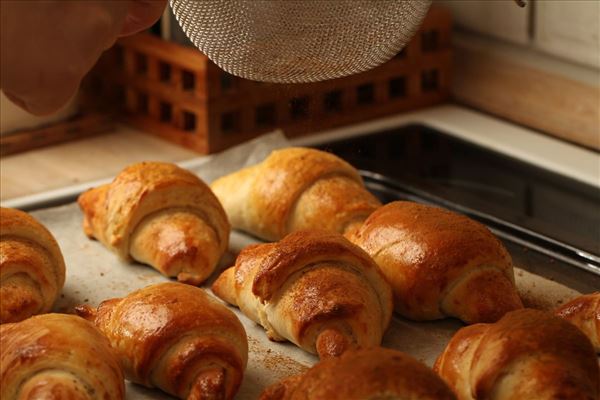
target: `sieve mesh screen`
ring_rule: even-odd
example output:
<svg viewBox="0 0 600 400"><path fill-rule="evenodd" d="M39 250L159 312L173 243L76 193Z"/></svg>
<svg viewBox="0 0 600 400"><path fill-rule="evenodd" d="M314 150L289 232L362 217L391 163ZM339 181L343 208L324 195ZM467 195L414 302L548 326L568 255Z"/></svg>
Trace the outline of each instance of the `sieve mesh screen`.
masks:
<svg viewBox="0 0 600 400"><path fill-rule="evenodd" d="M217 65L229 73L252 80L283 83L314 82L346 76L371 69L387 61L401 50L413 36L429 8L430 0L171 0L171 6L177 19L190 40Z"/></svg>

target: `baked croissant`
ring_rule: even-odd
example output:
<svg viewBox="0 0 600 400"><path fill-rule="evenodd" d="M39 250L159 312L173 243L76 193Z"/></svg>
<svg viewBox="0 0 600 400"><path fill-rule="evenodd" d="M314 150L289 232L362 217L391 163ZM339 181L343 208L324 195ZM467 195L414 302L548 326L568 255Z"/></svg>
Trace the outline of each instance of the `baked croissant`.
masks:
<svg viewBox="0 0 600 400"><path fill-rule="evenodd" d="M78 314L95 323L108 339L117 353L127 379L148 387L157 387L165 392L183 399L197 400L202 399L232 399L240 386L248 357L248 345L245 331L239 320L229 309L208 296L202 289L181 283L169 282L150 286L130 293L126 298L106 300L96 309L86 306L80 306L75 309Z"/></svg>
<svg viewBox="0 0 600 400"><path fill-rule="evenodd" d="M280 240L289 233L305 229L324 229L342 234L354 230L372 212L380 205L379 201L365 189L362 179L356 169L341 159L333 155L319 150L304 148L289 148L274 151L263 162L218 179L212 183L211 188L222 203L233 227L245 231L265 240L272 241Z"/></svg>
<svg viewBox="0 0 600 400"><path fill-rule="evenodd" d="M58 244L50 232L30 215L17 209L0 208L0 323L21 321L35 314L48 312L60 293L65 281L65 263Z"/></svg>
<svg viewBox="0 0 600 400"><path fill-rule="evenodd" d="M600 373L594 350L590 342L582 332L570 323L549 313L530 309L524 309L507 313L502 319L492 324L477 324L460 329L454 336L436 362L434 368L455 392L460 400L485 399L503 400L508 399L566 399L597 400L600 395Z"/></svg>
<svg viewBox="0 0 600 400"><path fill-rule="evenodd" d="M89 400L104 399L119 400L125 398L125 388L122 370L107 340L88 322L74 315L56 314L44 314L16 323L10 323L0 326L0 397L4 400L64 400Z"/></svg>
<svg viewBox="0 0 600 400"><path fill-rule="evenodd" d="M192 173L173 164L156 162L144 162L127 166L111 183L87 191L80 196L78 202L84 214L84 231L89 236L97 239L125 260L132 259L150 265L166 276L175 277L180 281L196 285L204 281L214 270L228 246L230 227L222 207L208 186Z"/></svg>
<svg viewBox="0 0 600 400"><path fill-rule="evenodd" d="M275 341L289 340L306 351L317 354L321 357L337 356L350 347L379 345L391 318L392 308L391 289L368 255L339 234L323 231L298 231L286 236L281 242L249 246L241 251L234 266L224 271L211 288L217 296L231 304L238 306L244 314L264 327L269 338Z"/></svg>
<svg viewBox="0 0 600 400"><path fill-rule="evenodd" d="M594 293L580 296L574 299L560 307L555 311L556 315L560 316L575 325L586 334L592 343L597 353L600 353L600 291Z"/></svg>
<svg viewBox="0 0 600 400"><path fill-rule="evenodd" d="M455 399L454 395L445 383L431 369L404 353L394 350L377 347L367 349L346 351L341 357L323 360L302 374L288 378L267 388L261 395L260 400L356 400L373 399L402 400L406 399L433 400Z"/></svg>
<svg viewBox="0 0 600 400"><path fill-rule="evenodd" d="M361 247L374 258L393 289L395 310L402 315L413 320L432 320L449 316L458 318L467 323L496 321L507 312L524 307L515 288L513 267L511 257L502 244L485 226L464 216L440 208L409 202L396 201L385 205L374 212L354 234L349 235L350 240Z"/></svg>

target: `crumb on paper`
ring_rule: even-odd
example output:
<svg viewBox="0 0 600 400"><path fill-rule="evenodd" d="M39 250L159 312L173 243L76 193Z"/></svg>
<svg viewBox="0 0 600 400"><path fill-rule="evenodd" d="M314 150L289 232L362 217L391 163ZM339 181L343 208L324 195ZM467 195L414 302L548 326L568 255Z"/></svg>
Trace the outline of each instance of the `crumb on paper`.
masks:
<svg viewBox="0 0 600 400"><path fill-rule="evenodd" d="M268 369L274 371L284 376L288 376L297 374L307 369L307 368L295 360L288 356L284 356L280 354L276 354L272 352L262 359L262 364Z"/></svg>
<svg viewBox="0 0 600 400"><path fill-rule="evenodd" d="M290 356L284 355L270 348L264 346L256 339L249 336L248 341L250 353L254 354L257 361L267 369L276 373L279 378L297 374L307 369L307 367L295 360Z"/></svg>

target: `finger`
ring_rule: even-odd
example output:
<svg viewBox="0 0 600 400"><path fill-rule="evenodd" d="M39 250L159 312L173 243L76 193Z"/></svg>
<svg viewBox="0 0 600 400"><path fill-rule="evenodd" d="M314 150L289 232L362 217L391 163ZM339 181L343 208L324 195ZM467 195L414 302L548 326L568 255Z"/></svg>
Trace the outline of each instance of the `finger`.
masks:
<svg viewBox="0 0 600 400"><path fill-rule="evenodd" d="M130 5L126 19L120 34L122 36L127 36L139 32L152 26L161 16L166 6L167 0L133 0Z"/></svg>

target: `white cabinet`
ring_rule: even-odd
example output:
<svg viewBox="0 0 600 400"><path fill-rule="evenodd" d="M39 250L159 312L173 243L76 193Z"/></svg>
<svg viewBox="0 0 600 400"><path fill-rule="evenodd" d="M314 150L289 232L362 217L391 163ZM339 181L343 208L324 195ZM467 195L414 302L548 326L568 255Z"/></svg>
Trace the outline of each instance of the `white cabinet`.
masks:
<svg viewBox="0 0 600 400"><path fill-rule="evenodd" d="M570 1L557 1L547 0L535 2L535 17L534 46L548 53L596 68L600 67L600 1L596 0Z"/></svg>
<svg viewBox="0 0 600 400"><path fill-rule="evenodd" d="M473 0L440 0L435 2L444 6L451 10L453 15L455 25L473 32L481 33L519 44L525 44L529 42L529 14L531 9L528 7L523 8L518 6L514 1L504 0L497 1Z"/></svg>
<svg viewBox="0 0 600 400"><path fill-rule="evenodd" d="M596 68L600 68L600 0L525 0L528 5L524 8L518 7L513 0L440 0L436 2L449 8L453 12L454 22L459 29L465 30L470 34L482 34L533 48L576 63Z"/></svg>

